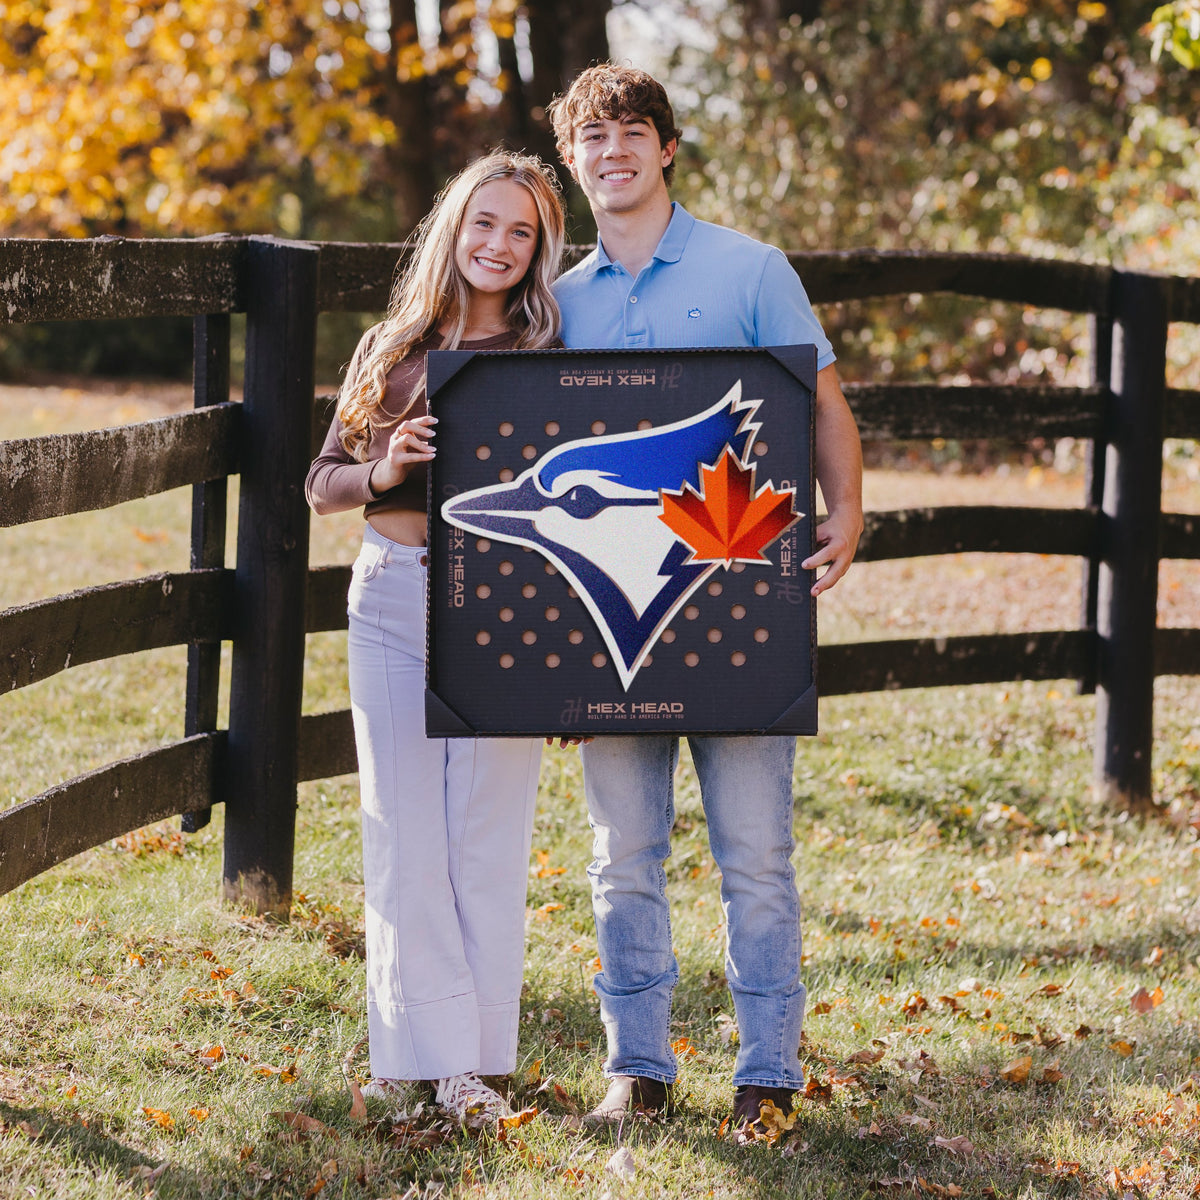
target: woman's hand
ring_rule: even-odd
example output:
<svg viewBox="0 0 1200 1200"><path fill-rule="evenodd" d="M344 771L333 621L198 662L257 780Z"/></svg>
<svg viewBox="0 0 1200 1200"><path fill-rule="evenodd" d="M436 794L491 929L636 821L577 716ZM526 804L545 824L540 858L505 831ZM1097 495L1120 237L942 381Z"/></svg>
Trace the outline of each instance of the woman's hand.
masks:
<svg viewBox="0 0 1200 1200"><path fill-rule="evenodd" d="M394 429L390 438L386 456L378 462L371 475L372 491L380 495L403 482L413 464L432 460L436 453L432 443L437 419L429 414L404 420Z"/></svg>

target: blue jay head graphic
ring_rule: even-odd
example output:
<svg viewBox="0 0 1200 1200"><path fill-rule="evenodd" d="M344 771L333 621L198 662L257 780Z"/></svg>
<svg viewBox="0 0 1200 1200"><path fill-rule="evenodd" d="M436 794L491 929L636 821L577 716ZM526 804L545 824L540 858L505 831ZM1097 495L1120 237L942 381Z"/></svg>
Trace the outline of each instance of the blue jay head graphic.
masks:
<svg viewBox="0 0 1200 1200"><path fill-rule="evenodd" d="M441 505L443 520L469 532L536 549L564 574L589 612L610 651L623 686L627 689L656 639L685 601L718 567L718 562L689 562L691 550L661 519L661 491L701 490L700 467L716 463L726 449L745 464L759 426L752 419L761 401L742 401L740 380L715 404L692 417L657 428L577 440L551 450L513 481L464 492Z"/></svg>

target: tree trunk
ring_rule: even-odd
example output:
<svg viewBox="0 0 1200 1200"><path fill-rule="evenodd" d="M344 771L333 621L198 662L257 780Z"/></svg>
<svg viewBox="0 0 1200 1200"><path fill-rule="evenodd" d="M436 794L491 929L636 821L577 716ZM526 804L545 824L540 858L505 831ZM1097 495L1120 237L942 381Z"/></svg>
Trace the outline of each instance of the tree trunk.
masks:
<svg viewBox="0 0 1200 1200"><path fill-rule="evenodd" d="M430 208L438 189L433 164L431 92L430 81L423 69L413 70L402 66L402 52L418 43L414 0L391 0L391 28L387 67L385 112L397 128L397 139L388 150L386 158L388 174L393 193L397 224L402 236L407 236Z"/></svg>

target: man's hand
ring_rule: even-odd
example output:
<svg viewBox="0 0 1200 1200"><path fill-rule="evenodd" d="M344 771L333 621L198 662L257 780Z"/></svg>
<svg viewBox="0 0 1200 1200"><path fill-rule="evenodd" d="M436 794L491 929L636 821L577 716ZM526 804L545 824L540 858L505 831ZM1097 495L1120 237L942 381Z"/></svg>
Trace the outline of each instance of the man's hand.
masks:
<svg viewBox="0 0 1200 1200"><path fill-rule="evenodd" d="M816 446L815 470L830 515L815 530L817 550L801 565L808 570L827 564L826 569L810 590L814 597L833 586L847 571L854 557L863 528L862 499L862 458L859 434L839 381L835 365L831 364L818 372L815 402Z"/></svg>

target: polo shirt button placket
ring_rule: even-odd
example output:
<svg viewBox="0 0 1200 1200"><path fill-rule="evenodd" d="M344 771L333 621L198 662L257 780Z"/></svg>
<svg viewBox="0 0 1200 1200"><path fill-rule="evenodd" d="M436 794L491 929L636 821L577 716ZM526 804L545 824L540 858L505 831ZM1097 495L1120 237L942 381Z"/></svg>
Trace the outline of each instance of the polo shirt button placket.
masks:
<svg viewBox="0 0 1200 1200"><path fill-rule="evenodd" d="M625 347L632 347L644 345L647 340L647 331L644 327L638 328L642 323L635 321L632 314L636 311L634 307L638 304L638 295L631 290L627 297L627 303L625 309Z"/></svg>

